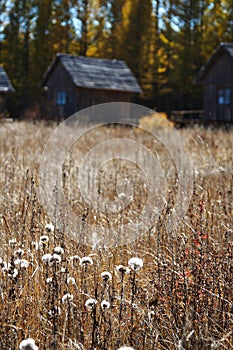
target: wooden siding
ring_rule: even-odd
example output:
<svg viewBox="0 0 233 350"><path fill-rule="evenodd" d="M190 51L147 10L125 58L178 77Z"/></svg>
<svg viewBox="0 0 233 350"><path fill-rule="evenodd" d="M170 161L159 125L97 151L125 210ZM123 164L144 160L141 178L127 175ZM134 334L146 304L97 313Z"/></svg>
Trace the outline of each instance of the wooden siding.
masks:
<svg viewBox="0 0 233 350"><path fill-rule="evenodd" d="M118 102L122 101L125 102L129 102L131 97L131 93L121 92L117 91L90 89L76 88L77 106L77 108L81 109L91 105L108 102Z"/></svg>
<svg viewBox="0 0 233 350"><path fill-rule="evenodd" d="M97 105L102 103L111 102L130 102L132 94L124 92L117 91L103 90L89 89L85 89L77 88L77 110L81 110L91 106ZM122 105L123 110L121 111L122 119L119 119L119 109L114 115L115 109L110 108L108 111L108 114L106 114L106 108L104 114L99 114L95 111L94 115L90 114L90 118L89 123L110 123L118 121L119 122L129 122L130 118L130 111L128 105Z"/></svg>
<svg viewBox="0 0 233 350"><path fill-rule="evenodd" d="M218 120L233 121L233 61L227 52L223 52L219 58L208 71L204 79L204 104L205 118L208 120ZM231 88L231 101L230 105L218 105L218 89L222 88Z"/></svg>

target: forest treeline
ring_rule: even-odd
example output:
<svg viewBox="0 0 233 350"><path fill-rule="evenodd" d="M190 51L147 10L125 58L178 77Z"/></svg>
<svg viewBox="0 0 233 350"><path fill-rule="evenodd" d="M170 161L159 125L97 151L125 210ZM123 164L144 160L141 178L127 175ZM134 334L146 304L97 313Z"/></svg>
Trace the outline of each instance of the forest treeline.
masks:
<svg viewBox="0 0 233 350"><path fill-rule="evenodd" d="M14 110L18 112L38 101L41 96L40 80L49 64L57 52L67 53L97 57L113 58L125 60L137 78L144 92L140 97L140 101L156 109L168 111L174 109L200 108L202 104L201 87L195 84L195 78L200 68L216 48L220 42L233 42L233 0L102 0L18 0L12 1L0 0L0 63L3 64L16 90L13 100Z"/></svg>

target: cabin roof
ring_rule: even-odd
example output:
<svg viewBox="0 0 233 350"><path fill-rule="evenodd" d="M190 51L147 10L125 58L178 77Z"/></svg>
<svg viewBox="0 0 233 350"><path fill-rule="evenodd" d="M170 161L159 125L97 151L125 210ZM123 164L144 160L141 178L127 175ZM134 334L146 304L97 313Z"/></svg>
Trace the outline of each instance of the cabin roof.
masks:
<svg viewBox="0 0 233 350"><path fill-rule="evenodd" d="M3 67L4 66L0 66L0 91L1 93L14 92L15 90L12 85L6 72Z"/></svg>
<svg viewBox="0 0 233 350"><path fill-rule="evenodd" d="M200 70L197 77L197 81L203 81L203 80L213 65L220 57L224 52L226 52L232 60L232 64L233 62L233 43L221 43L217 48L213 54L207 62Z"/></svg>
<svg viewBox="0 0 233 350"><path fill-rule="evenodd" d="M59 60L69 75L74 85L78 87L84 88L99 89L120 91L138 93L142 92L142 91L136 79L124 61L113 59L114 60L87 57L58 53L53 61L46 71L42 80L42 85L46 85L48 79L55 66Z"/></svg>

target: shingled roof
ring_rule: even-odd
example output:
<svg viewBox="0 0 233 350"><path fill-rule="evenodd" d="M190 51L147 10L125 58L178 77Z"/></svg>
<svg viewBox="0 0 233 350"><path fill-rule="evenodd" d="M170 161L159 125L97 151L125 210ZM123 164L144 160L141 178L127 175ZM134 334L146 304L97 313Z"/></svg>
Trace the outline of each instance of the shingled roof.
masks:
<svg viewBox="0 0 233 350"><path fill-rule="evenodd" d="M1 94L3 92L7 93L5 92L13 92L15 91L11 83L7 74L2 66L0 66L0 90Z"/></svg>
<svg viewBox="0 0 233 350"><path fill-rule="evenodd" d="M223 53L224 52L226 52L232 60L233 62L233 43L221 43L217 48L216 50L207 62L205 66L203 66L199 72L196 80L198 81L202 81L210 69L213 65L219 58Z"/></svg>
<svg viewBox="0 0 233 350"><path fill-rule="evenodd" d="M54 60L46 71L42 81L42 85L46 85L47 80L55 65L60 61L72 80L75 86L85 88L99 89L130 92L138 93L143 92L138 84L136 79L124 61L112 59L114 60L87 57L64 54L57 54Z"/></svg>

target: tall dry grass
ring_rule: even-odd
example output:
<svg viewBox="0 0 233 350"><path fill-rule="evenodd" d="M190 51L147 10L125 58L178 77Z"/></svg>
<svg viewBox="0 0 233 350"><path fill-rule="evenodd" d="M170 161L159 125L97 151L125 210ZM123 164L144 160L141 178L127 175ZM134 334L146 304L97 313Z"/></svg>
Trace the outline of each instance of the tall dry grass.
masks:
<svg viewBox="0 0 233 350"><path fill-rule="evenodd" d="M173 204L176 190L175 165L168 162L163 146L155 150L160 152L160 159L166 178L167 189L164 207L157 224L139 240L125 246L108 248L102 247L94 248L72 240L56 228L57 217L49 218L38 200L38 172L40 156L54 126L49 127L39 123L35 125L23 123L0 124L0 217L1 284L0 297L1 307L0 348L4 350L18 349L21 341L29 337L33 338L40 350L49 349L117 349L124 344L137 349L177 349L182 350L229 349L233 348L232 325L233 320L232 289L233 274L232 181L232 131L191 128L180 131L187 144L194 167L194 190L188 211L178 227L171 235L167 235L165 225ZM95 220L104 228L110 219L107 214L92 210L80 195L76 183L75 170L77 160L108 134L118 137L126 136L143 143L153 151L155 146L151 136L133 129L111 128L99 128L93 138L84 135L81 150L74 147L65 164L64 189L74 210L84 222L91 223ZM104 166L99 177L100 196L114 197L116 188L115 182L118 175L129 178L135 185L135 195L126 213L120 212L114 219L117 227L125 220L133 220L139 213L146 200L147 192L143 173L136 165L113 161ZM143 260L143 267L136 271L128 268L128 260L134 256ZM55 247L61 247L51 259L48 263L45 254L53 254ZM58 219L66 221L65 215ZM111 274L101 275L105 270ZM55 227L47 226L52 221Z"/></svg>

